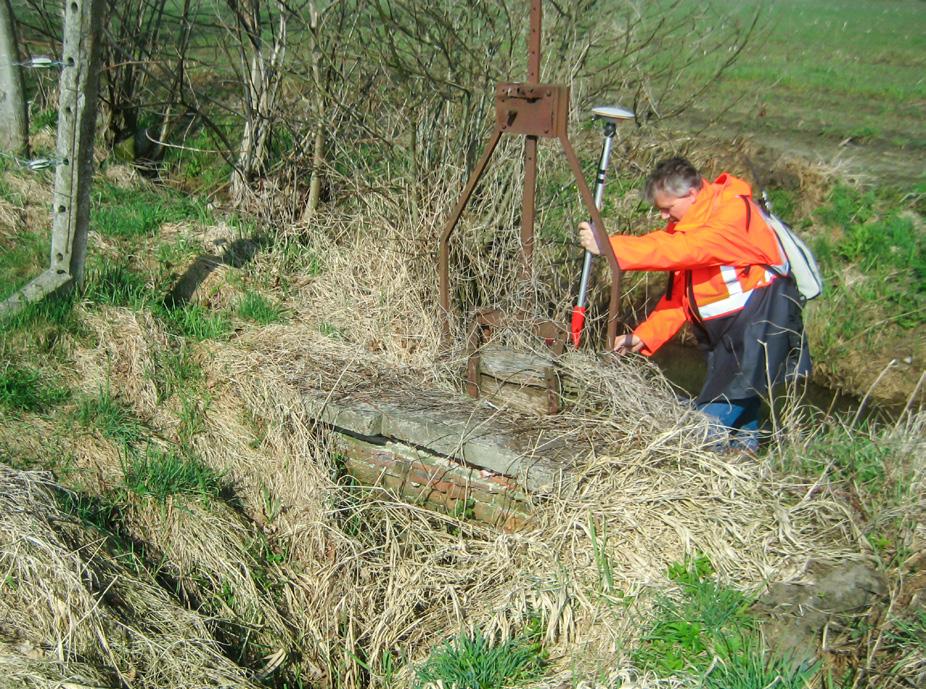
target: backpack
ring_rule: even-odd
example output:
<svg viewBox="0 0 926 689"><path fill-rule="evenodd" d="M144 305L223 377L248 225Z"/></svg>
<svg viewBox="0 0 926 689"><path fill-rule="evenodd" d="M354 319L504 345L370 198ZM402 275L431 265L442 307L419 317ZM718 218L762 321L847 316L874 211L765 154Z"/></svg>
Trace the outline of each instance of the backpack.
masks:
<svg viewBox="0 0 926 689"><path fill-rule="evenodd" d="M789 265L788 275L793 278L802 301L806 302L819 296L823 289L823 278L813 253L803 240L783 221L768 209L763 198L755 201L764 220L770 229L775 233L780 247ZM748 212L751 212L751 205L748 198L744 196ZM769 266L772 271L780 275L781 271Z"/></svg>

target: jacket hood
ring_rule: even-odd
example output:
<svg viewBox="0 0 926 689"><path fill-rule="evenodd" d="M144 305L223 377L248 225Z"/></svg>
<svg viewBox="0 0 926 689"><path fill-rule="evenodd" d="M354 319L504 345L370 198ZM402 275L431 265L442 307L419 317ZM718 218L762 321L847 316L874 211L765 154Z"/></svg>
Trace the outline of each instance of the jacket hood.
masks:
<svg viewBox="0 0 926 689"><path fill-rule="evenodd" d="M740 196L752 197L751 187L747 182L728 173L724 172L716 178L712 184L718 194L725 198Z"/></svg>

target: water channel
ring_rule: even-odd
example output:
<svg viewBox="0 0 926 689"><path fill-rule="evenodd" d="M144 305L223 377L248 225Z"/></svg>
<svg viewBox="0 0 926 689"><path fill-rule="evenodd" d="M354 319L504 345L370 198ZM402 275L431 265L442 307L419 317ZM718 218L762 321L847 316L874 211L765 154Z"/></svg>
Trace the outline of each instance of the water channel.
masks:
<svg viewBox="0 0 926 689"><path fill-rule="evenodd" d="M693 396L698 393L706 375L706 363L703 354L695 347L673 342L665 344L651 359L658 365L668 380L683 391ZM857 397L814 383L812 379L802 383L798 391L801 403L814 407L828 413L842 415L855 414L863 401ZM885 410L866 402L862 415L867 418L873 415L890 414L890 410Z"/></svg>

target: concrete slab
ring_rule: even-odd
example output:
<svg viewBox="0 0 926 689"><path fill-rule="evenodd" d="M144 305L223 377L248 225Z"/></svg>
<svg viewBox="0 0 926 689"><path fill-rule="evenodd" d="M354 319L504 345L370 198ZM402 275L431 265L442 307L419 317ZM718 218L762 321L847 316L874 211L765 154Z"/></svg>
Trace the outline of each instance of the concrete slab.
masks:
<svg viewBox="0 0 926 689"><path fill-rule="evenodd" d="M536 417L493 407L485 401L475 400L463 394L427 388L406 378L401 371L391 370L388 374L364 379L354 375L350 380L326 381L323 368L320 373L302 377L297 387L309 415L323 423L355 436L381 442L387 439L513 478L521 487L533 492L546 493L571 485L572 466L591 451L591 443L579 441L563 423L545 422ZM314 388L308 381L335 387L332 392Z"/></svg>
<svg viewBox="0 0 926 689"><path fill-rule="evenodd" d="M382 412L367 403L354 401L350 399L309 390L302 393L302 400L310 416L323 423L338 427L355 434L374 437L382 435Z"/></svg>

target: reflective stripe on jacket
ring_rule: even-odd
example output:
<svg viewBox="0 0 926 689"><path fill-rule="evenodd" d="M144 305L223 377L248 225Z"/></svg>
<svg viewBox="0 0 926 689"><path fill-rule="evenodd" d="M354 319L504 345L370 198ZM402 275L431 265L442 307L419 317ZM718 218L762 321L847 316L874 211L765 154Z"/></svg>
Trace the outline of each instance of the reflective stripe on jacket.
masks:
<svg viewBox="0 0 926 689"><path fill-rule="evenodd" d="M754 290L768 286L777 276L765 266L777 268L784 263L775 235L755 209L750 212L742 197L751 198L751 189L745 181L724 172L712 184L705 181L695 201L680 221L669 223L664 229L641 236L613 235L610 240L620 267L625 270L672 271L672 287L660 301L647 319L634 332L645 343L644 354L652 354L677 332L686 320L708 320L729 315L742 309Z"/></svg>

